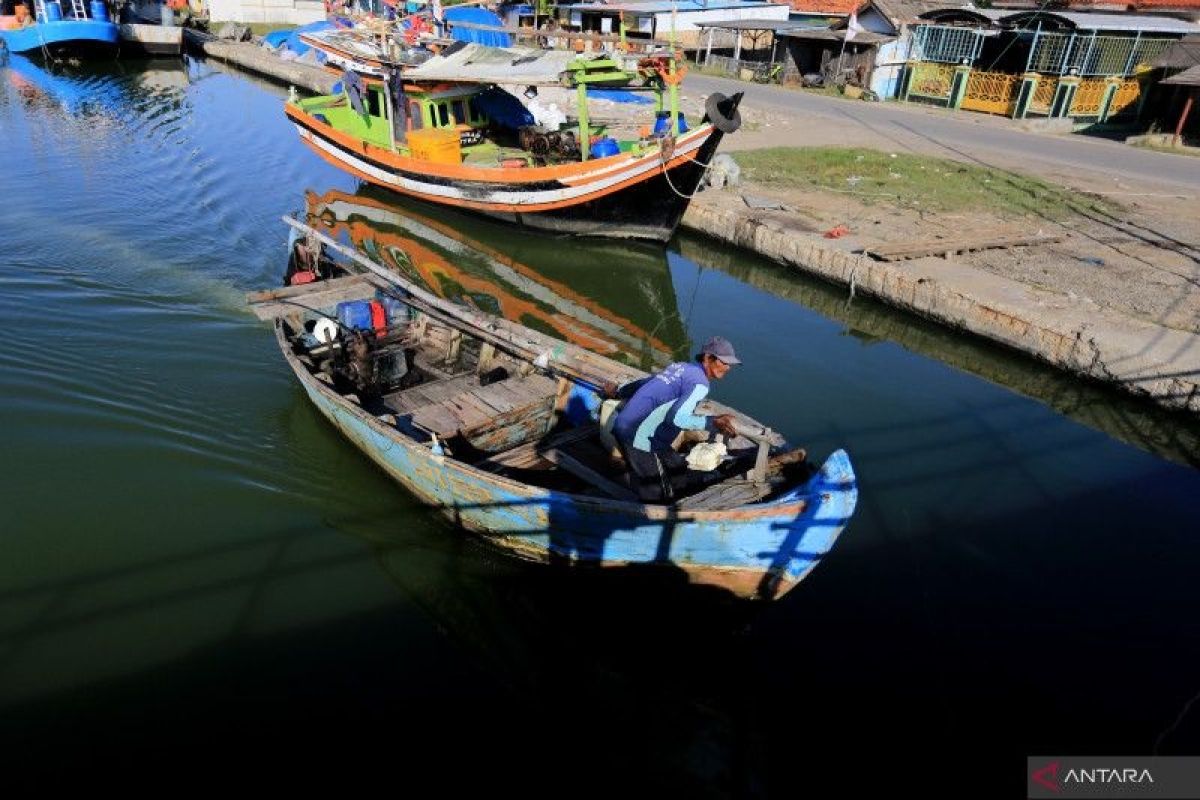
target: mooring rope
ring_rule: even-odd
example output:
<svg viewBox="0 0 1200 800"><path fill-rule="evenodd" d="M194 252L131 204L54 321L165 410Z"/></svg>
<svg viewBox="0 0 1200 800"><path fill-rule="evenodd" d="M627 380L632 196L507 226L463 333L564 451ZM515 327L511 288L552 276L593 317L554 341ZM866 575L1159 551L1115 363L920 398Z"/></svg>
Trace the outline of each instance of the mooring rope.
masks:
<svg viewBox="0 0 1200 800"><path fill-rule="evenodd" d="M664 177L669 187L679 196L684 199L691 200L700 191L705 177L712 166L712 161L706 163L700 161L696 158L692 158L691 161L702 166L703 170L700 177L697 182L697 188L690 194L685 194L678 189L671 180L669 174L669 169L667 166L667 159L660 150L660 158Z"/></svg>

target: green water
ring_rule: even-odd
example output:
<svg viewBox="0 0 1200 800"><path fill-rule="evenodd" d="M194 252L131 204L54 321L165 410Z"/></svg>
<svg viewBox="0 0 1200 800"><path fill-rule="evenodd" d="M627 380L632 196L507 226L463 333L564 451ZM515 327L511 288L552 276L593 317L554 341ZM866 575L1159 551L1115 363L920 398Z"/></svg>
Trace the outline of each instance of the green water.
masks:
<svg viewBox="0 0 1200 800"><path fill-rule="evenodd" d="M971 794L1019 796L1026 755L1049 753L1189 754L1200 745L1200 727L1186 705L1196 693L1200 426L934 328L687 235L664 251L539 237L393 199L333 170L302 147L280 110L284 91L201 63L130 62L52 74L17 60L0 70L0 135L5 143L0 241L0 408L5 442L0 467L0 755L14 781L123 770L125 776L169 772L172 787L238 774L272 788L305 784L312 770L341 769L352 781L383 778L400 790L417 776L438 777L444 789L486 776L494 790L549 785L563 795L608 788L715 796L859 796L863 787L926 793L930 764L993 776ZM371 242L425 248L446 292L522 312L647 365L687 353L713 332L731 337L745 363L714 391L820 456L845 446L861 478L861 507L831 556L783 602L751 611L674 588L559 579L496 555L421 509L315 415L283 365L269 330L244 311L244 292L277 285L286 250L281 214L307 212L312 192L354 206ZM393 224L370 222L364 207L394 214Z"/></svg>

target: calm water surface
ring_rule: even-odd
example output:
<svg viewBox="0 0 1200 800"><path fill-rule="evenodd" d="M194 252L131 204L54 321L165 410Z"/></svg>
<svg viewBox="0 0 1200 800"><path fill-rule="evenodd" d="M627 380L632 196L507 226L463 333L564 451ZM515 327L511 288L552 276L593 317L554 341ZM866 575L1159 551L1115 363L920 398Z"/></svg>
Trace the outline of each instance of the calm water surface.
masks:
<svg viewBox="0 0 1200 800"><path fill-rule="evenodd" d="M219 779L239 765L273 786L304 781L314 766L346 768L349 779L480 778L517 787L640 786L707 796L855 796L870 785L930 794L1021 796L1026 754L1192 754L1200 747L1198 629L1200 427L1027 363L689 236L661 251L534 237L367 190L304 150L281 113L282 90L201 62L133 62L51 74L18 59L0 69L0 138L5 146L0 215L0 410L5 438L0 468L0 756L12 776L42 779L68 765ZM556 579L496 555L423 511L317 417L284 367L269 330L244 311L244 292L276 285L284 263L284 213L309 214L345 240L408 268L441 291L637 363L658 364L718 331L733 339L745 363L715 391L821 456L846 446L861 477L861 507L832 555L786 600L752 612L686 588Z"/></svg>

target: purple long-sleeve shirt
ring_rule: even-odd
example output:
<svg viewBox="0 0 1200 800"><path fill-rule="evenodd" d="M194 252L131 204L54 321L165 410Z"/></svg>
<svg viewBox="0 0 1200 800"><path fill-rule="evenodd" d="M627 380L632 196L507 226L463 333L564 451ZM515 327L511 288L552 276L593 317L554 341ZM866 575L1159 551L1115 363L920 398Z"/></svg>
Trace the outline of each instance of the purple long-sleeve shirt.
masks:
<svg viewBox="0 0 1200 800"><path fill-rule="evenodd" d="M708 395L709 380L702 367L696 362L681 362L669 365L656 375L622 387L618 395L630 398L618 414L613 431L614 435L627 445L646 452L668 449L681 430L714 430L713 418L695 413L696 405Z"/></svg>

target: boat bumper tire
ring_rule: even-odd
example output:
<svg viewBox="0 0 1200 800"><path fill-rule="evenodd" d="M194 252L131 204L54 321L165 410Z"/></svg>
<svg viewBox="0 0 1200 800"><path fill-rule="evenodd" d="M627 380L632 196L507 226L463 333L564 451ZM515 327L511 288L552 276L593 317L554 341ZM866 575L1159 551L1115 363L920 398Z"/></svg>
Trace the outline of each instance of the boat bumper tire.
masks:
<svg viewBox="0 0 1200 800"><path fill-rule="evenodd" d="M740 113L738 109L742 95L740 92L731 97L727 97L720 93L714 93L708 96L705 102L706 117L721 133L732 134L740 128L741 122Z"/></svg>

